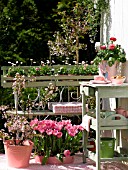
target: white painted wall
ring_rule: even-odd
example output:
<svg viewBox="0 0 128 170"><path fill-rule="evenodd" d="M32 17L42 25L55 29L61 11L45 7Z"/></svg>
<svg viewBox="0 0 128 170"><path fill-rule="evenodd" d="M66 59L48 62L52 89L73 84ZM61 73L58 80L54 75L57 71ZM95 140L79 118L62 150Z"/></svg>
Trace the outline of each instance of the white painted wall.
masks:
<svg viewBox="0 0 128 170"><path fill-rule="evenodd" d="M122 45L122 46L125 50L127 53L128 56L128 0L110 0L111 12L111 21L110 36L114 36L117 37L117 43Z"/></svg>
<svg viewBox="0 0 128 170"><path fill-rule="evenodd" d="M126 53L127 62L124 64L123 65L122 70L122 74L126 76L126 82L128 82L128 0L110 0L110 15L108 20L107 21L107 25L105 20L104 19L103 34L101 35L103 42L108 42L109 38L112 36L116 37L117 39L117 41L116 42L121 45L124 49ZM128 109L128 106L127 107Z"/></svg>
<svg viewBox="0 0 128 170"><path fill-rule="evenodd" d="M105 42L112 36L116 37L117 39L117 43L121 45L124 49L126 53L127 62L124 64L123 65L122 70L122 74L126 76L126 82L128 82L128 0L110 0L110 17L107 23L107 27L106 25L104 25L103 30L103 41ZM123 146L128 149L128 130L123 130L122 132ZM128 110L128 99L121 99L119 104L127 110Z"/></svg>

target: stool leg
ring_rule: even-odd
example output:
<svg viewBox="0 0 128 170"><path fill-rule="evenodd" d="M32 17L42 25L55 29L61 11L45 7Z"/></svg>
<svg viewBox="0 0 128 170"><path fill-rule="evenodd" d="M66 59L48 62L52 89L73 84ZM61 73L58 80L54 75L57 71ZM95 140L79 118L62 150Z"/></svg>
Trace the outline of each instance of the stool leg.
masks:
<svg viewBox="0 0 128 170"><path fill-rule="evenodd" d="M88 139L87 131L85 129L83 132L83 144L82 142L83 146L83 163L86 163L87 147L87 143ZM86 113L85 106L85 94L83 90L82 92L82 121L83 123L83 118Z"/></svg>

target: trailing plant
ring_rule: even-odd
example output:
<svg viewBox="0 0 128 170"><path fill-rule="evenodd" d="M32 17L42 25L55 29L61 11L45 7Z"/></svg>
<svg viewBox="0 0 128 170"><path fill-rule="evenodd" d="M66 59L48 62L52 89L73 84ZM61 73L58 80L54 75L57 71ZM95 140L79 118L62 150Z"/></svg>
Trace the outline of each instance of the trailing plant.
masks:
<svg viewBox="0 0 128 170"><path fill-rule="evenodd" d="M99 71L97 66L93 64L94 65L87 65L85 71L85 75L97 75L98 74L98 70Z"/></svg>
<svg viewBox="0 0 128 170"><path fill-rule="evenodd" d="M9 68L6 76L16 77L15 76L17 72L20 76L24 75L30 77L34 76L34 78L28 80L31 81L33 80L36 81L36 76L41 76L58 75L66 75L70 74L75 75L87 75L91 74L92 75L97 74L97 66L93 64L90 65L86 64L83 60L82 64L76 65L78 64L72 65L63 65L59 67L59 66L54 68L54 66L52 67L47 65L41 66L30 66L27 71L27 69L24 70L22 67L18 66L13 67L13 66ZM83 63L84 62L84 65Z"/></svg>
<svg viewBox="0 0 128 170"><path fill-rule="evenodd" d="M19 73L19 75L26 75L25 70L18 66L11 66L13 67L9 67L7 75L9 77L15 77L16 73Z"/></svg>
<svg viewBox="0 0 128 170"><path fill-rule="evenodd" d="M63 67L59 67L55 72L56 74L61 75L68 75L68 71L69 72L67 67L65 66L61 66Z"/></svg>
<svg viewBox="0 0 128 170"><path fill-rule="evenodd" d="M34 67L30 67L28 70L29 77L30 76L41 76L48 75L52 75L52 73L51 68L47 65L42 65L44 66Z"/></svg>
<svg viewBox="0 0 128 170"><path fill-rule="evenodd" d="M69 74L74 75L79 75L80 73L80 69L79 71L80 66L76 65L69 70ZM81 67L83 68L83 66ZM83 70L83 71L84 71L85 70Z"/></svg>
<svg viewBox="0 0 128 170"><path fill-rule="evenodd" d="M98 73L98 67L95 65L81 64L83 65L76 65L70 69L69 70L69 74L74 75L97 75Z"/></svg>

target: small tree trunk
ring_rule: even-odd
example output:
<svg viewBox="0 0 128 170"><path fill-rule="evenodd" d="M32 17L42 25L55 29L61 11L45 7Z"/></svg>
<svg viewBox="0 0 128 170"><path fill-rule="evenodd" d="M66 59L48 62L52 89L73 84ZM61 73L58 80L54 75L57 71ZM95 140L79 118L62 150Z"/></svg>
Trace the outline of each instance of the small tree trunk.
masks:
<svg viewBox="0 0 128 170"><path fill-rule="evenodd" d="M76 57L77 65L79 62L79 38L80 37L76 36Z"/></svg>
<svg viewBox="0 0 128 170"><path fill-rule="evenodd" d="M16 116L18 113L18 93L16 92L14 92L14 98L15 104Z"/></svg>

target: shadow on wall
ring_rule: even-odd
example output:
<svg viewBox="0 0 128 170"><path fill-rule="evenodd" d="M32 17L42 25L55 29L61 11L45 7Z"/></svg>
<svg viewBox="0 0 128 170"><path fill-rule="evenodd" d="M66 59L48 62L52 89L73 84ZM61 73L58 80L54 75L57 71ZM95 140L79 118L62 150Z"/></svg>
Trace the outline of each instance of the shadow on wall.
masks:
<svg viewBox="0 0 128 170"><path fill-rule="evenodd" d="M128 130L123 130L121 131L122 135L122 144L123 148L127 149L128 151L128 137L127 133L128 135ZM126 77L125 83L126 81L128 84L128 70L127 72L128 66L128 61L126 61L126 62L122 64L122 75L125 75ZM120 105L121 107L126 109L127 111L128 109L128 98L124 98L120 99Z"/></svg>
<svg viewBox="0 0 128 170"><path fill-rule="evenodd" d="M126 76L126 78L125 82L128 82L128 70L127 72L128 66L128 61L124 62L126 63L122 63L122 70L121 71L122 75Z"/></svg>

